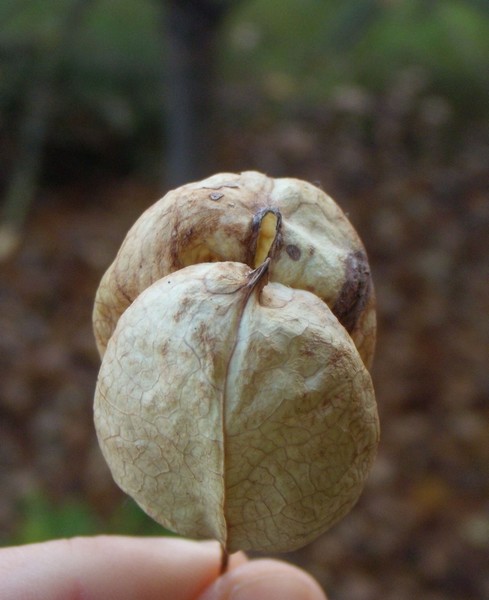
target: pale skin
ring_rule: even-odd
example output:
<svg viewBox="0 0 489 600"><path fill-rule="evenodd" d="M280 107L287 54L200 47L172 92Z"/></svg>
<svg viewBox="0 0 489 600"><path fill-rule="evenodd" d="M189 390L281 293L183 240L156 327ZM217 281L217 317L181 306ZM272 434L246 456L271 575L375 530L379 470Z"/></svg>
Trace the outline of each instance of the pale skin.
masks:
<svg viewBox="0 0 489 600"><path fill-rule="evenodd" d="M167 538L139 538L119 536L99 536L67 539L0 549L0 598L6 600L230 600L326 600L325 595L312 577L300 569L281 561L269 559L249 560L242 552L231 556L227 572L219 576L220 560L220 548L216 542L199 542Z"/></svg>

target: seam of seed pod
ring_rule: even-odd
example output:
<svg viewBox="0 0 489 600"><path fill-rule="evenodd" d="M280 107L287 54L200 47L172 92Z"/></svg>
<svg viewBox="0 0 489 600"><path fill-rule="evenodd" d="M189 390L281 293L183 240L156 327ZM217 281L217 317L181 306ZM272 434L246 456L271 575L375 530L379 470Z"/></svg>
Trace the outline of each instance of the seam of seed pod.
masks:
<svg viewBox="0 0 489 600"><path fill-rule="evenodd" d="M266 215L271 212L276 216L275 231L275 235L268 249L267 256L261 265L249 273L248 280L245 285L239 288L236 292L243 291L244 293L239 312L239 319L235 337L226 366L224 391L222 396L221 417L221 425L223 445L222 452L223 494L222 509L225 526L226 538L223 542L223 547L226 551L227 543L228 527L226 513L226 446L226 428L227 384L230 366L232 362L233 356L238 343L240 332L242 319L242 315L253 292L257 291L261 294L261 290L268 281L268 273L270 264L277 245L276 243L280 236L281 226L281 215L278 209L266 209L259 212L259 221L254 217L252 226L254 231L255 239L258 240L260 233L260 227ZM258 228L253 224L258 223ZM257 243L255 240L255 248Z"/></svg>
<svg viewBox="0 0 489 600"><path fill-rule="evenodd" d="M222 457L223 489L223 503L222 508L226 534L226 538L223 542L223 546L227 551L228 543L228 525L226 503L227 496L226 489L226 478L227 464L226 451L227 447L226 440L226 411L228 392L229 371L238 342L240 338L240 333L242 325L242 316L245 310L250 297L256 292L260 294L263 287L267 282L267 276L271 258L267 257L260 267L250 272L248 276L248 282L237 290L243 292L243 296L239 310L238 325L227 363L224 379L224 390L222 395L221 418L222 440L223 440Z"/></svg>

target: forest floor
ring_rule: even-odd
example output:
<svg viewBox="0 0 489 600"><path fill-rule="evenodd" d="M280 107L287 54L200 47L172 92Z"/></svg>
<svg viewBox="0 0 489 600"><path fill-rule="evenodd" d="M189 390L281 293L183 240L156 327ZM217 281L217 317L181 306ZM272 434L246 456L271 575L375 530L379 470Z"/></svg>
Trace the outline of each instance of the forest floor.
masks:
<svg viewBox="0 0 489 600"><path fill-rule="evenodd" d="M316 181L320 172L322 185L347 212L364 241L371 261L378 302L379 335L373 375L383 430L379 454L362 498L352 512L331 530L309 546L286 557L308 569L328 591L332 600L452 600L481 600L489 597L489 402L489 318L488 254L489 204L486 176L477 148L464 146L453 160L435 165L421 158L404 160L397 150L384 145L380 151L353 143L331 147L315 139L313 130L286 128L265 140L252 133L242 140L241 161ZM101 276L112 260L130 224L159 196L158 189L134 179L108 179L43 188L28 220L20 249L0 267L0 538L4 544L14 539L23 517L22 499L38 490L56 504L70 498L81 498L103 521L123 500L100 456L92 422L92 399L99 363L91 327L92 301Z"/></svg>

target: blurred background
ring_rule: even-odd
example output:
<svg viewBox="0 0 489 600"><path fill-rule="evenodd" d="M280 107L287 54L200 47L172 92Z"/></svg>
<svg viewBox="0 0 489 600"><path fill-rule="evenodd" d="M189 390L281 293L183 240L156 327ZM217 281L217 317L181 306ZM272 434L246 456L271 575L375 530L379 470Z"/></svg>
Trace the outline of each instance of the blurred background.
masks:
<svg viewBox="0 0 489 600"><path fill-rule="evenodd" d="M220 171L261 170L272 176L294 176L320 184L348 214L367 246L377 290L379 329L377 356L373 372L382 424L380 452L361 501L345 519L311 545L286 557L314 574L333 600L489 599L489 252L489 2L485 0L138 0L2 0L0 7L0 539L2 545L99 532L161 534L161 530L116 489L99 453L92 422L92 399L99 362L90 327L95 288L134 219L172 186Z"/></svg>

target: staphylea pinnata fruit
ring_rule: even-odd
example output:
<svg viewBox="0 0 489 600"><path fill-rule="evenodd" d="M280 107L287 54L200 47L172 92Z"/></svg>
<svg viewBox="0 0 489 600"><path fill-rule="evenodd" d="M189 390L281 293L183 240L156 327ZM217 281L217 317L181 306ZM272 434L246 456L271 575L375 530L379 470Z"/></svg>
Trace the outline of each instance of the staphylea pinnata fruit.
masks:
<svg viewBox="0 0 489 600"><path fill-rule="evenodd" d="M375 455L380 430L370 371L375 341L375 301L367 258L360 239L338 206L319 188L295 179L272 179L254 171L240 174L221 174L175 189L147 210L131 229L113 263L103 277L94 304L94 330L102 361L95 394L95 423L100 446L117 484L160 524L187 537L217 539L225 550L291 551L312 541L348 512L359 497Z"/></svg>

